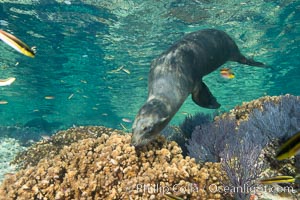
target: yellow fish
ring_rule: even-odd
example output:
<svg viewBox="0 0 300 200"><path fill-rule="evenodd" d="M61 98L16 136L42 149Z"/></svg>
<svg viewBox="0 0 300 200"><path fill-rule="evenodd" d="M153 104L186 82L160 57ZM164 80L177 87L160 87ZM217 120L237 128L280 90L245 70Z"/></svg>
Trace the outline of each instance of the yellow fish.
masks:
<svg viewBox="0 0 300 200"><path fill-rule="evenodd" d="M2 30L0 30L0 39L7 44L13 48L17 51L29 57L30 57L34 58L35 54L35 53L30 47L20 40L11 34L6 32Z"/></svg>
<svg viewBox="0 0 300 200"><path fill-rule="evenodd" d="M278 176L264 179L260 180L260 183L265 184L281 183L294 183L296 181L300 181L300 174L296 175L295 177L291 176Z"/></svg>
<svg viewBox="0 0 300 200"><path fill-rule="evenodd" d="M6 86L11 84L17 79L13 77L9 77L11 78L4 79L0 79L0 86Z"/></svg>
<svg viewBox="0 0 300 200"><path fill-rule="evenodd" d="M277 159L279 160L283 160L295 155L300 152L300 131L298 132L284 143L280 148L276 156Z"/></svg>
<svg viewBox="0 0 300 200"><path fill-rule="evenodd" d="M220 75L224 78L229 79L233 79L235 76L233 72L228 68L222 68L220 71Z"/></svg>
<svg viewBox="0 0 300 200"><path fill-rule="evenodd" d="M276 156L277 159L279 160L283 160L295 155L300 152L300 131L299 131L285 142L280 148ZM278 176L265 179L261 180L260 182L263 184L282 183L293 183L295 182L300 183L300 174L297 174L295 177L291 176Z"/></svg>

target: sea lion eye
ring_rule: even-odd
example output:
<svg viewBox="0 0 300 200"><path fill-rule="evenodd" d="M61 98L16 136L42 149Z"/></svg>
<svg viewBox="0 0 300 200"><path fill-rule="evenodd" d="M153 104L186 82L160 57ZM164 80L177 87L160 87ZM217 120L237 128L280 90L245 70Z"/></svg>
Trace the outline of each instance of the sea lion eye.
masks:
<svg viewBox="0 0 300 200"><path fill-rule="evenodd" d="M149 133L147 132L151 132L152 128L153 127L148 126L144 126L146 127L143 127L142 131L143 129L143 132Z"/></svg>

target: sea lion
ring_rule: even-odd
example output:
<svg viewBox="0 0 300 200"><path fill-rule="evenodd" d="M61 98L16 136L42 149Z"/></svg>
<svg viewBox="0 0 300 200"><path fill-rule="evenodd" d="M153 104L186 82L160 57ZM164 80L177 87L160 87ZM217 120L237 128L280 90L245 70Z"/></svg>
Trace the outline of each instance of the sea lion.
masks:
<svg viewBox="0 0 300 200"><path fill-rule="evenodd" d="M148 79L148 98L146 102L139 110L132 127L133 134L131 144L135 146L140 146L146 144L155 138L158 134L169 122L189 95L192 94L192 100L198 105L205 108L216 109L220 107L220 105L202 80L202 77L212 72L228 61L234 61L243 64L253 66L264 66L264 64L247 58L241 54L238 47L230 36L222 31L214 29L206 29L188 34L164 52L157 58L152 61Z"/></svg>

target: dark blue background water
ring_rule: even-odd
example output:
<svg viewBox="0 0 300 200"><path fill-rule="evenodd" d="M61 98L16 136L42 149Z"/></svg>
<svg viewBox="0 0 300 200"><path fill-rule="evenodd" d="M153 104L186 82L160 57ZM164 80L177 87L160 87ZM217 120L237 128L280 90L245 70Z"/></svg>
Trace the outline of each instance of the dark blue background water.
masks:
<svg viewBox="0 0 300 200"><path fill-rule="evenodd" d="M0 44L0 78L17 77L13 85L0 88L0 100L9 102L0 106L0 126L20 126L29 125L34 126L47 121L49 130L69 127L73 125L102 125L121 129L121 122L126 128L131 128L131 123L123 122L123 117L133 120L139 108L147 98L147 76L151 60L156 57L186 33L205 28L216 28L224 30L234 38L243 53L267 64L273 69L264 69L245 66L235 63L228 63L223 67L231 67L237 77L229 81L221 78L218 71L207 76L204 80L218 100L222 104L221 111L226 111L241 103L266 95L277 95L289 93L296 95L300 95L300 69L299 65L300 55L300 1L285 0L223 1L204 0L162 1L143 0L127 1L28 1L17 1L2 0L0 4L0 28L15 35L31 46L37 46L37 53L34 59L23 56L2 42ZM189 113L213 111L198 107L189 98L171 123L177 124ZM30 123L26 122L37 118L42 121ZM52 95L55 99L44 99ZM122 66L124 70L114 71Z"/></svg>

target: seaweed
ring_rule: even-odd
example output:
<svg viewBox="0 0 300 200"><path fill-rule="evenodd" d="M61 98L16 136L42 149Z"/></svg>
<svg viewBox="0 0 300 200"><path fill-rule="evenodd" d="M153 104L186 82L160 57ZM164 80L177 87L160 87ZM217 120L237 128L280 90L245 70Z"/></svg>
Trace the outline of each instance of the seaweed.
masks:
<svg viewBox="0 0 300 200"><path fill-rule="evenodd" d="M271 140L275 138L282 138L286 136L291 130L290 125L291 127L291 119L290 121L289 113L285 111L282 111L279 106L276 106L272 103L269 102L264 104L264 111L262 112L257 109L254 110L249 116L248 124L249 123L250 123L261 131L261 135L262 134L266 136Z"/></svg>
<svg viewBox="0 0 300 200"><path fill-rule="evenodd" d="M263 105L263 111L256 109L250 114L247 122L249 125L249 127L256 127L260 132L254 135L263 135L268 138L267 143L269 144L274 143L273 148L277 149L281 145L289 138L293 136L296 132L300 131L300 107L299 98L295 96L290 95L286 95L281 97L281 101L276 103L272 102L265 102ZM274 169L279 170L281 173L286 174L288 173L288 169L284 166L290 161L279 161L275 159L274 155L267 151L264 154L266 160L270 165ZM294 161L296 168L300 165L300 157L295 155Z"/></svg>
<svg viewBox="0 0 300 200"><path fill-rule="evenodd" d="M253 120L253 124L262 131L262 133L269 137L270 140L277 138L281 140L285 140L290 137L296 132L300 130L300 104L298 98L291 95L287 95L282 97L280 102L276 103L271 102L267 102L263 104L263 111L255 110L249 115L250 121Z"/></svg>
<svg viewBox="0 0 300 200"><path fill-rule="evenodd" d="M191 157L195 158L197 162L220 162L220 153L224 149L227 142L227 138L231 135L235 134L235 120L218 120L218 121L197 126L193 132L191 139L188 140L187 148Z"/></svg>
<svg viewBox="0 0 300 200"><path fill-rule="evenodd" d="M268 165L272 167L276 167L279 172L283 172L281 167L287 163L277 161L274 156L274 150L278 148L281 143L285 140L300 130L300 98L290 95L286 95L275 98L271 98L265 97L256 101L251 102L242 106L245 111L250 110L249 115L243 120L227 117L220 117L214 122L198 125L192 133L191 137L186 145L190 156L196 159L197 162L221 162L222 168L228 177L229 185L233 188L251 188L255 183L255 181ZM235 191L234 194L235 199L249 199L251 193L243 191ZM300 166L300 156L295 156L295 167ZM270 151L267 147L274 149Z"/></svg>
<svg viewBox="0 0 300 200"><path fill-rule="evenodd" d="M249 199L250 193L243 190L253 187L255 181L266 167L264 163L259 160L259 157L263 148L267 143L268 139L263 135L260 132L257 128L250 123L246 122L241 123L238 130L236 127L236 121L232 119L221 119L211 123L197 126L193 132L191 138L188 142L187 147L190 156L196 159L197 162L221 162L222 168L228 178L228 182L223 184L237 190L233 192L235 199Z"/></svg>
<svg viewBox="0 0 300 200"><path fill-rule="evenodd" d="M237 132L229 136L229 137L226 141L228 142L224 150L219 154L222 159L221 165L227 176L229 181L229 186L227 182L228 187L233 189L234 199L238 200L242 200L249 199L251 190L255 184L255 182L261 173L265 170L267 165L261 161L260 156L263 148L267 142L266 138L262 135L258 134L258 130L251 127L250 128L248 123L242 123Z"/></svg>
<svg viewBox="0 0 300 200"><path fill-rule="evenodd" d="M277 103L267 101L262 103L262 109L253 109L246 121L242 121L239 126L236 125L238 120L229 118L221 118L213 122L202 120L204 123L198 125L192 133L192 135L188 142L187 147L190 156L196 158L199 162L199 158L203 162L211 161L212 162L217 162L219 156L218 154L223 147L230 144L235 139L228 139L228 136L233 135L235 129L239 129L239 132L243 131L256 137L257 138L261 138L260 145L264 147L269 143L275 140L283 141L290 137L295 133L300 130L300 107L299 98L291 95L280 96L280 101L276 102ZM183 131L184 129L186 133L191 130L191 127L197 123L193 121L193 117L188 117L181 126ZM195 119L206 119L204 114L202 115L199 114Z"/></svg>
<svg viewBox="0 0 300 200"><path fill-rule="evenodd" d="M212 121L212 119L211 115L202 113L197 113L194 115L189 115L185 118L183 122L179 127L181 130L183 134L186 139L190 139L192 134L192 133L196 127L197 126L201 125L206 124Z"/></svg>

